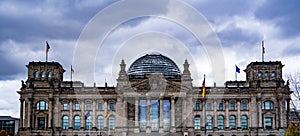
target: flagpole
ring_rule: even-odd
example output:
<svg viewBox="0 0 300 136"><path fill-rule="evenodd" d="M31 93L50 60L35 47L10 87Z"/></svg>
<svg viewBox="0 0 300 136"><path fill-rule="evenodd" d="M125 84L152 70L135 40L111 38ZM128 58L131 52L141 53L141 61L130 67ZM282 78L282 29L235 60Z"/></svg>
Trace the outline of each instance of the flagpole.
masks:
<svg viewBox="0 0 300 136"><path fill-rule="evenodd" d="M264 41L262 41L262 63L264 60L264 51L265 53L264 49L265 51L264 46Z"/></svg>
<svg viewBox="0 0 300 136"><path fill-rule="evenodd" d="M207 125L206 118L206 94L204 97L204 124L205 122L204 129L204 136L206 136L206 131L207 133L206 126Z"/></svg>
<svg viewBox="0 0 300 136"><path fill-rule="evenodd" d="M46 63L48 59L48 52L46 52Z"/></svg>
<svg viewBox="0 0 300 136"><path fill-rule="evenodd" d="M237 72L235 72L235 79L237 82Z"/></svg>
<svg viewBox="0 0 300 136"><path fill-rule="evenodd" d="M73 86L72 77L73 71L72 64L71 66L70 74L71 82L71 87L70 85L71 89Z"/></svg>
<svg viewBox="0 0 300 136"><path fill-rule="evenodd" d="M72 64L71 66L70 75L71 81L72 83Z"/></svg>

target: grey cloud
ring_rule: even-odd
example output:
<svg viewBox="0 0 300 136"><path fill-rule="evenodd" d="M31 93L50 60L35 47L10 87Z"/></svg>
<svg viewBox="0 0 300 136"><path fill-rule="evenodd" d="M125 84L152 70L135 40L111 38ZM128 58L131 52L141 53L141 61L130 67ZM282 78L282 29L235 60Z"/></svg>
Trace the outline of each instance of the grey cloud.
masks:
<svg viewBox="0 0 300 136"><path fill-rule="evenodd" d="M278 0L270 0L272 1L267 1L258 9L257 9L255 13L256 17L262 20L271 21L275 22L282 32L280 35L283 39L284 38L299 36L300 32L300 22L299 24L300 16L300 7L299 9L300 1L298 0L290 0L286 1Z"/></svg>

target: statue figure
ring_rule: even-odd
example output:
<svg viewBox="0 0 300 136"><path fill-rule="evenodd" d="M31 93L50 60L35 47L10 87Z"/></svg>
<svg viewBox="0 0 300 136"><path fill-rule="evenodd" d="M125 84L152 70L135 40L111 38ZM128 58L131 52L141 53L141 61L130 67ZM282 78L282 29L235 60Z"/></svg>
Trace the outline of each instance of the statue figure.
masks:
<svg viewBox="0 0 300 136"><path fill-rule="evenodd" d="M21 81L22 85L21 89L27 88L26 87L26 85L22 79Z"/></svg>

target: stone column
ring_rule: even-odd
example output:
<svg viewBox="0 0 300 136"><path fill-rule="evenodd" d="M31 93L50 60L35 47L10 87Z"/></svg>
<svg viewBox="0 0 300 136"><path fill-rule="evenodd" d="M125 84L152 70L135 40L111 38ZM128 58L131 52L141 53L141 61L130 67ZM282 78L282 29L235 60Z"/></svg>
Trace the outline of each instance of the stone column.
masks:
<svg viewBox="0 0 300 136"><path fill-rule="evenodd" d="M147 103L147 114L146 121L147 119L146 123L147 121L146 133L151 133L150 119L150 110L151 106L150 108L151 104L150 98L147 97L147 101L146 99Z"/></svg>
<svg viewBox="0 0 300 136"><path fill-rule="evenodd" d="M137 133L139 133L139 99L137 96L135 99L135 128L134 132Z"/></svg>
<svg viewBox="0 0 300 136"><path fill-rule="evenodd" d="M213 117L213 130L215 126L216 129L218 126L218 121L217 123L218 119L217 121L218 116L217 118L218 115L217 114L218 105L217 100L214 100L213 105L214 114Z"/></svg>
<svg viewBox="0 0 300 136"><path fill-rule="evenodd" d="M123 127L126 127L128 122L126 121L128 121L127 114L127 107L128 109L127 104L127 98L124 98L123 105L123 122L122 120L123 124Z"/></svg>
<svg viewBox="0 0 300 136"><path fill-rule="evenodd" d="M107 100L104 100L104 105L103 106L104 110L104 114L106 117L108 110ZM105 128L109 129L107 128L108 126L108 121L106 120L104 120L104 130Z"/></svg>
<svg viewBox="0 0 300 136"><path fill-rule="evenodd" d="M73 104L72 100L70 100L69 105L69 128L72 129L73 129L73 114L72 110L73 106L72 108Z"/></svg>
<svg viewBox="0 0 300 136"><path fill-rule="evenodd" d="M175 97L171 97L171 132L175 132L176 131L175 126Z"/></svg>
<svg viewBox="0 0 300 136"><path fill-rule="evenodd" d="M259 125L258 127L263 127L262 124L263 121L262 116L262 107L261 109L262 105L261 106L262 102L261 100L258 100L258 106L257 104L258 108L258 115L259 121L258 119Z"/></svg>
<svg viewBox="0 0 300 136"><path fill-rule="evenodd" d="M24 105L23 107L24 100L23 99L19 99L20 101L20 128L21 128L25 127L23 125L23 109Z"/></svg>
<svg viewBox="0 0 300 136"><path fill-rule="evenodd" d="M164 132L163 127L163 98L160 98L159 101L159 133L163 133Z"/></svg>
<svg viewBox="0 0 300 136"><path fill-rule="evenodd" d="M32 100L28 99L28 104L26 105L28 105L27 109L28 107L27 118L28 118L27 121L27 125L29 128L33 128L32 127L31 121L32 123L31 119L32 121L31 114L31 109L32 111L31 105L31 101Z"/></svg>
<svg viewBox="0 0 300 136"><path fill-rule="evenodd" d="M241 128L241 113L240 108L241 110L240 101L239 99L237 102L237 128Z"/></svg>
<svg viewBox="0 0 300 136"><path fill-rule="evenodd" d="M280 122L279 127L284 127L284 123L283 125L284 121L284 115L285 111L284 113L285 105L284 107L285 102L284 98L283 98L279 100L279 110L280 120L279 118Z"/></svg>
<svg viewBox="0 0 300 136"><path fill-rule="evenodd" d="M48 115L48 128L52 128L52 112L53 114L52 109L52 104L53 98L49 98L48 107L49 105L48 110L49 110Z"/></svg>
<svg viewBox="0 0 300 136"><path fill-rule="evenodd" d="M206 107L204 99L201 103L202 105L202 116L200 116L201 120L200 124L201 122L202 125L200 126L206 127L206 125L204 124L206 124L205 120L206 116L205 118L206 112L205 114L206 110Z"/></svg>
<svg viewBox="0 0 300 136"><path fill-rule="evenodd" d="M81 117L80 126L81 128L85 128L84 123L85 125L85 114L84 110L85 112L84 108L85 110L84 103L84 99L82 99L81 104Z"/></svg>
<svg viewBox="0 0 300 136"><path fill-rule="evenodd" d="M24 121L23 125L24 123L24 128L30 127L28 125L28 118L29 120L28 116L29 118L28 113L28 101L26 98L24 101L25 105L24 106L25 113L24 111Z"/></svg>
<svg viewBox="0 0 300 136"><path fill-rule="evenodd" d="M56 106L53 106L54 111L53 114L54 112L53 117L53 126L51 127L60 127L59 121L60 123L59 119L61 115L61 111L60 113L61 108L60 105L61 105L59 99L60 98L55 98L53 101L54 104L52 104Z"/></svg>
<svg viewBox="0 0 300 136"><path fill-rule="evenodd" d="M185 129L187 126L187 117L186 112L187 114L186 103L186 97L183 97L182 100L182 127Z"/></svg>
<svg viewBox="0 0 300 136"><path fill-rule="evenodd" d="M93 105L92 108L92 115L91 113L92 117L92 128L93 130L96 129L97 125L96 126L97 123L96 118L97 120L96 113L96 107L97 109L95 100L93 100L92 105Z"/></svg>
<svg viewBox="0 0 300 136"><path fill-rule="evenodd" d="M226 100L225 105L225 111L226 109L225 114L225 120L224 118L225 123L225 127L228 128L229 128L229 113L228 112L229 108L229 104L228 100Z"/></svg>
<svg viewBox="0 0 300 136"><path fill-rule="evenodd" d="M281 103L280 98L276 98L276 106L275 107L276 113L275 117L276 115L276 121L275 128L279 128L280 126L280 122L281 118L280 113L279 114L281 107L280 108L280 104L281 106L280 101Z"/></svg>

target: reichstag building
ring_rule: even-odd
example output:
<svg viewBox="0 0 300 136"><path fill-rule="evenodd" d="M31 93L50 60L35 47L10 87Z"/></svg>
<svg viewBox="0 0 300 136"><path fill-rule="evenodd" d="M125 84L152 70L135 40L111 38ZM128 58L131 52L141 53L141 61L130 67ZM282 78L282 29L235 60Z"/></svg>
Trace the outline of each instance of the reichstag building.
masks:
<svg viewBox="0 0 300 136"><path fill-rule="evenodd" d="M147 54L139 58L127 68L124 60L120 60L120 66L119 73L115 87L106 85L100 86L85 86L81 81L64 81L63 78L65 70L59 62L30 62L26 66L28 70L28 78L22 84L20 91L20 128L19 135L24 136L128 136L136 135L153 136L163 135L170 136L280 136L284 134L289 124L290 96L291 92L287 84L282 77L282 69L284 66L280 61L260 62L252 62L245 67L246 79L243 81L225 81L224 86L206 85L205 91L206 97L202 98L201 93L202 87L197 87L193 86L188 60L183 61L183 70L181 71L175 62L166 56L159 54Z"/></svg>

